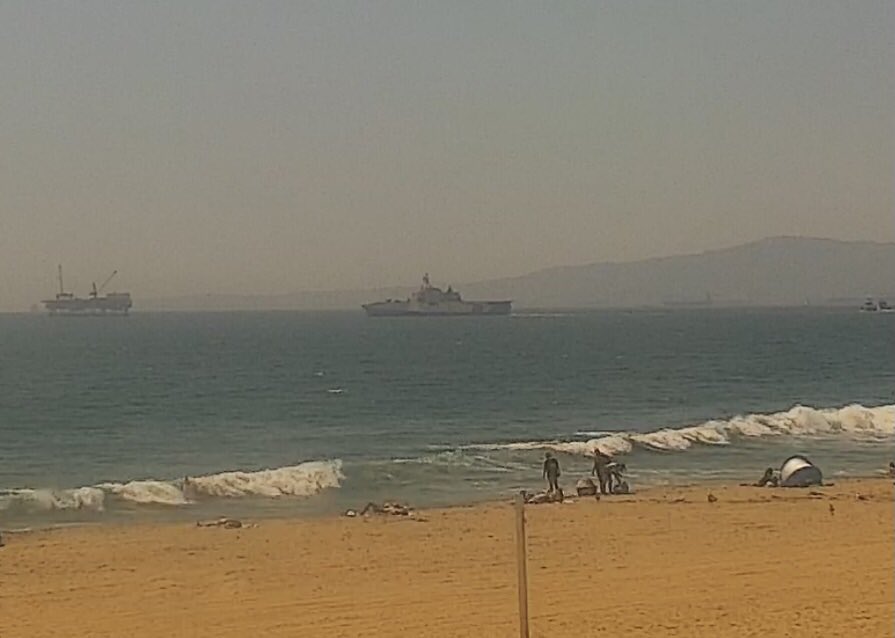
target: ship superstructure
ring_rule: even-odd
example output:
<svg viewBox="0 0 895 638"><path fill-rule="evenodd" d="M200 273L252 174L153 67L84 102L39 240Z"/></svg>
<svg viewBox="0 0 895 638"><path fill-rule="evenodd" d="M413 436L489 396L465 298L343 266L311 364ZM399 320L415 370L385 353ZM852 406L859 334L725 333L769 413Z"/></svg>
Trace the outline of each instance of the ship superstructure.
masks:
<svg viewBox="0 0 895 638"><path fill-rule="evenodd" d="M863 312L877 312L879 309L878 305L876 301L873 297L868 297L862 305L861 304L860 310Z"/></svg>
<svg viewBox="0 0 895 638"><path fill-rule="evenodd" d="M405 300L389 300L362 305L368 316L457 316L480 315L510 315L512 302L508 300L490 301L466 301L450 286L445 290L431 285L428 273L423 277L421 287Z"/></svg>
<svg viewBox="0 0 895 638"><path fill-rule="evenodd" d="M867 297L865 301L860 308L861 312L878 312L891 313L895 311L886 299L876 299L873 297Z"/></svg>
<svg viewBox="0 0 895 638"><path fill-rule="evenodd" d="M129 292L113 292L103 295L102 293L105 288L117 274L117 269L98 287L94 281L91 291L86 298L77 297L71 292L66 292L64 286L62 266L58 265L58 271L59 291L53 299L48 299L41 301L50 315L127 315L132 306L132 300Z"/></svg>

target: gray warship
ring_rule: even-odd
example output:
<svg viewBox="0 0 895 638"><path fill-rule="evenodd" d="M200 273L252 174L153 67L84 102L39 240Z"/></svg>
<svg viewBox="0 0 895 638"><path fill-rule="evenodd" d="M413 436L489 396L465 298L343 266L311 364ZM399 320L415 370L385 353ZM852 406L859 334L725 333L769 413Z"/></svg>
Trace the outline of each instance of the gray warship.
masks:
<svg viewBox="0 0 895 638"><path fill-rule="evenodd" d="M76 297L73 293L65 291L62 273L62 266L58 265L59 291L53 299L48 299L41 301L50 315L127 315L132 306L131 294L127 292L111 292L105 295L101 294L104 289L117 274L117 269L97 288L95 281L92 285L92 289L87 298Z"/></svg>
<svg viewBox="0 0 895 638"><path fill-rule="evenodd" d="M510 314L512 301L508 300L494 301L466 301L450 285L446 291L432 285L427 273L423 278L421 287L406 300L389 300L367 304L362 306L369 317L402 316L441 316L504 315Z"/></svg>

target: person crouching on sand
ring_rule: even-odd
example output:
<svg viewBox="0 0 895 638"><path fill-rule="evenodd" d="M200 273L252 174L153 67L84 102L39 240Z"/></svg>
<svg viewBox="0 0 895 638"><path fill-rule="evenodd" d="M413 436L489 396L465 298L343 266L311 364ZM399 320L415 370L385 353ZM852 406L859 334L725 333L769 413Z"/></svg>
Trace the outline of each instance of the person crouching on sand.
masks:
<svg viewBox="0 0 895 638"><path fill-rule="evenodd" d="M553 493L560 490L558 479L561 474L560 467L558 460L554 458L552 452L546 452L542 475L548 481L548 493Z"/></svg>
<svg viewBox="0 0 895 638"><path fill-rule="evenodd" d="M758 487L777 487L779 483L779 480L772 468L767 468L761 478L754 485Z"/></svg>

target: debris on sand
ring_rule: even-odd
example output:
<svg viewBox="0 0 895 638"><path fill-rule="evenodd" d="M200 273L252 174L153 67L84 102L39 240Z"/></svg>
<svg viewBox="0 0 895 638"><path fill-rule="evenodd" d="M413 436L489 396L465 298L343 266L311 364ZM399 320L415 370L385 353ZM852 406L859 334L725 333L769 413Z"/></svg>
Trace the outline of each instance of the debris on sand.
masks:
<svg viewBox="0 0 895 638"><path fill-rule="evenodd" d="M411 517L415 516L415 512L410 506L395 502L387 501L381 505L373 502L368 502L359 512L353 509L349 509L344 512L344 516L349 517L367 516L379 514L380 515L403 516Z"/></svg>
<svg viewBox="0 0 895 638"><path fill-rule="evenodd" d="M239 519L224 518L196 522L197 527L222 527L226 529L238 529L243 527L243 523Z"/></svg>
<svg viewBox="0 0 895 638"><path fill-rule="evenodd" d="M562 490L557 490L550 492L542 492L531 494L523 491L523 497L526 504L561 503L564 501L564 496Z"/></svg>

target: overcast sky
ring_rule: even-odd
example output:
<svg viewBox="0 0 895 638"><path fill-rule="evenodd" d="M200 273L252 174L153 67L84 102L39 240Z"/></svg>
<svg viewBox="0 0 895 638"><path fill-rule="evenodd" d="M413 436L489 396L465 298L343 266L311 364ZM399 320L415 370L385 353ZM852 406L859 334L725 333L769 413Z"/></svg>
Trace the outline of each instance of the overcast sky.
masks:
<svg viewBox="0 0 895 638"><path fill-rule="evenodd" d="M55 264L62 262L76 293L118 268L118 286L139 298L196 293L264 293L416 283L424 270L438 281L462 282L527 272L547 266L630 259L703 250L777 234L894 241L895 2L834 0L503 2L227 2L216 0L157 2L0 2L0 309L24 309L55 290Z"/></svg>

